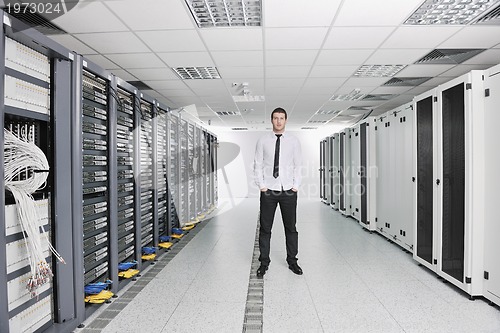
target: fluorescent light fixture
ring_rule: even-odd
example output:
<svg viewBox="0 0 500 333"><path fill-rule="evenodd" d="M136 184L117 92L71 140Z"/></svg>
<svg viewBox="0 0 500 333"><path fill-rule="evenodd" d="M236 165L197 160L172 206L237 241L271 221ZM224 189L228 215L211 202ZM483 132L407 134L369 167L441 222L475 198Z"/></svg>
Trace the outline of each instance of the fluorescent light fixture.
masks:
<svg viewBox="0 0 500 333"><path fill-rule="evenodd" d="M412 25L428 25L439 24L464 25L469 24L494 6L500 2L499 0L426 0L405 22L405 24Z"/></svg>
<svg viewBox="0 0 500 333"><path fill-rule="evenodd" d="M214 27L225 27L248 26L261 26L261 15L262 11L261 0L185 0L185 1L193 16L199 28Z"/></svg>
<svg viewBox="0 0 500 333"><path fill-rule="evenodd" d="M223 116L228 116L241 115L239 111L218 111L214 113L218 114L216 115Z"/></svg>
<svg viewBox="0 0 500 333"><path fill-rule="evenodd" d="M343 110L318 110L316 113L316 114L321 115L330 115L334 116L340 113Z"/></svg>
<svg viewBox="0 0 500 333"><path fill-rule="evenodd" d="M175 73L182 79L186 80L187 79L219 79L221 78L217 68L213 67L175 67L177 68L172 68Z"/></svg>
<svg viewBox="0 0 500 333"><path fill-rule="evenodd" d="M362 65L354 74L353 76L358 77L391 77L403 69L406 65Z"/></svg>

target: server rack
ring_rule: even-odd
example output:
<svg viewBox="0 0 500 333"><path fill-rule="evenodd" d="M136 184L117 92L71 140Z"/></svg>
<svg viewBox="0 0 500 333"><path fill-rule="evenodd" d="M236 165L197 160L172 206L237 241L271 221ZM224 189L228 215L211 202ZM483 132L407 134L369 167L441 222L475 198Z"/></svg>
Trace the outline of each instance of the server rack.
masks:
<svg viewBox="0 0 500 333"><path fill-rule="evenodd" d="M153 100L141 93L139 101L140 113L140 149L141 153L140 164L140 186L141 190L140 205L141 218L140 229L140 248L149 247L154 246L154 231L156 228L158 213L156 205L157 201L157 192L155 191L157 171L155 160L156 143L154 139L156 135L156 128L154 125L155 113Z"/></svg>
<svg viewBox="0 0 500 333"><path fill-rule="evenodd" d="M167 236L171 234L171 229L169 221L170 201L168 166L168 155L170 151L169 147L168 132L168 120L167 116L169 108L158 103L156 103L157 109L156 121L157 133L156 137L157 149L157 182L158 210L158 230L156 234L159 237L164 235ZM155 247L158 243L158 239L155 242Z"/></svg>
<svg viewBox="0 0 500 333"><path fill-rule="evenodd" d="M350 144L351 140L350 135L351 131L348 127L340 133L339 166L340 173L339 180L340 187L339 185L340 192L339 197L339 210L343 215L350 216L351 214L351 202L350 198L351 190L351 170L350 165L351 153Z"/></svg>
<svg viewBox="0 0 500 333"><path fill-rule="evenodd" d="M63 195L69 188L61 186L71 177L67 172L68 160L63 158L70 148L68 144L70 119L67 113L71 102L66 93L69 89L71 80L70 71L73 54L27 26L6 14L2 16L2 32L0 40L2 89L0 96L0 122L16 136L26 134L28 141L34 143L41 149L48 159L50 167L46 186L33 194L41 218L40 223L47 232L43 236L46 259L55 277L35 291L39 295L33 299L25 286L30 275L26 249L16 212L17 208L10 193L5 192L3 153L1 158L0 199L3 203L0 209L0 230L4 230L0 235L0 314L0 332L21 332L42 329L54 323L73 318L73 310L59 308L71 304L71 295L68 302L59 295L71 288L71 281L64 281L67 277L71 278L72 248L60 233L71 232L70 226L56 226L54 216L71 217L71 209L67 196ZM68 262L70 266L61 266L51 257L47 243L48 239L55 246ZM54 148L55 140L63 140L67 143ZM4 148L4 130L0 134L0 145ZM20 173L18 180L31 175L27 170L24 175ZM57 179L53 173L60 172ZM56 94L55 87L61 87Z"/></svg>
<svg viewBox="0 0 500 333"><path fill-rule="evenodd" d="M179 118L177 113L169 112L167 116L168 124L167 122L168 130L168 140L169 152L167 161L168 175L168 179L170 184L169 189L170 196L169 205L170 209L169 218L169 228L180 227L180 219L179 212L182 210L180 205L181 201L180 187L181 183L179 164L181 159L179 139Z"/></svg>
<svg viewBox="0 0 500 333"><path fill-rule="evenodd" d="M377 123L375 118L370 118L360 124L359 130L360 136L360 188L360 204L359 221L362 226L371 231L376 229L376 183L378 175L376 156L376 141L375 130Z"/></svg>
<svg viewBox="0 0 500 333"><path fill-rule="evenodd" d="M484 219L485 223L484 230L484 267L483 280L484 282L483 293L486 298L500 306L500 267L497 254L500 253L500 243L498 240L500 233L500 225L498 222L498 189L500 186L500 157L496 138L497 126L500 120L500 115L498 112L498 105L500 105L500 65L485 71L485 81L484 85L485 99L485 117L484 121L485 129L485 144L484 148L485 168L485 191L484 200L485 214Z"/></svg>
<svg viewBox="0 0 500 333"><path fill-rule="evenodd" d="M331 207L337 210L339 209L340 191L340 149L340 137L338 133L334 133L332 137L332 168L331 172L332 176L332 196Z"/></svg>
<svg viewBox="0 0 500 333"><path fill-rule="evenodd" d="M187 149L186 153L187 159L186 163L187 183L187 218L185 219L185 223L193 222L196 218L197 214L197 196L196 198L197 182L196 175L198 171L198 165L196 162L197 159L196 154L196 142L197 133L195 124L186 121L187 133Z"/></svg>
<svg viewBox="0 0 500 333"><path fill-rule="evenodd" d="M349 169L350 179L350 190L348 194L350 199L350 206L351 216L355 219L359 221L360 217L359 215L361 207L361 177L360 154L360 126L351 127L349 136L350 140L350 157L349 161L347 168Z"/></svg>
<svg viewBox="0 0 500 333"><path fill-rule="evenodd" d="M320 143L320 170L319 168L320 174L320 197L324 202L325 197L325 193L326 173L325 157L326 153L325 149L326 143L326 139L323 139Z"/></svg>
<svg viewBox="0 0 500 333"><path fill-rule="evenodd" d="M416 178L419 182L417 204L417 232L416 237L417 247L432 242L425 238L425 243L418 238L430 236L422 232L422 216L431 216L430 209L422 211L423 204L418 201L424 199L424 195L433 196L432 223L432 235L433 251L431 255L427 251L425 258L417 254L416 259L435 271L441 276L466 292L472 297L482 295L484 275L484 217L484 179L482 173L484 169L484 106L483 71L473 71L439 86L433 93L435 104L433 122L419 123L421 129L416 128L419 133L433 133L434 153L432 154L433 174L426 174L423 178L428 182L426 187L420 186L421 179ZM419 172L423 163L430 164L430 156L426 156L422 153L423 147L419 147L417 138L417 167ZM421 98L416 98L417 112L430 103ZM430 224L426 223L426 230L431 230ZM428 179L432 178L432 188ZM426 202L425 208L431 204ZM417 177L422 176L421 171Z"/></svg>
<svg viewBox="0 0 500 333"><path fill-rule="evenodd" d="M324 152L325 150L324 163L324 201L326 204L330 204L331 200L331 180L330 176L331 162L331 144L330 137L325 138Z"/></svg>
<svg viewBox="0 0 500 333"><path fill-rule="evenodd" d="M141 252L140 248L136 243L140 235L138 226L140 222L140 202L141 188L137 185L137 181L140 170L138 162L140 158L140 153L137 148L140 144L139 124L140 118L137 106L137 89L121 79L115 77L113 82L112 89L113 95L117 103L116 114L116 138L117 172L116 176L117 180L117 199L118 203L117 207L118 247L118 263L136 261L140 258ZM140 262L136 268L140 269Z"/></svg>

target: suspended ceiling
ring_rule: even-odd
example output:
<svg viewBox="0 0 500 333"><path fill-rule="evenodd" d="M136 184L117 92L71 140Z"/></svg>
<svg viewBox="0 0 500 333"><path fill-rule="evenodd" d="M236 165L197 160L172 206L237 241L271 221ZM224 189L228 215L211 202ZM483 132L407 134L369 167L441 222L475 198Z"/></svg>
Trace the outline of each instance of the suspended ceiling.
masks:
<svg viewBox="0 0 500 333"><path fill-rule="evenodd" d="M288 126L292 128L313 128L335 124L350 124L371 111L374 116L412 100L414 96L471 70L488 68L500 62L500 25L408 25L404 23L423 2L422 0L313 0L262 0L262 26L198 28L184 0L81 0L74 9L52 21L67 33L50 37L127 81L142 81L153 90L144 91L174 109L194 105L199 119L208 125L232 128L265 129L270 126L270 112L279 105L289 112ZM440 50L481 49L462 63L415 63L436 49ZM215 67L221 79L182 79L172 70L179 67ZM354 76L363 65L400 65L393 76L375 77ZM344 100L355 95L366 99Z"/></svg>

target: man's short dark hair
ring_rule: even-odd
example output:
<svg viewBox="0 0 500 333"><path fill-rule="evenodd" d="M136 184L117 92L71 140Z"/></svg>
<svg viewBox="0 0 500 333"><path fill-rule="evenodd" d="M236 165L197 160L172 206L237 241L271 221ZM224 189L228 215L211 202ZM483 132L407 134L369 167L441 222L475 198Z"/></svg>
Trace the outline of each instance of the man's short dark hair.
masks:
<svg viewBox="0 0 500 333"><path fill-rule="evenodd" d="M275 113L283 113L285 115L285 119L287 119L287 113L284 108L279 107L275 109L274 109L271 114L271 120L272 120Z"/></svg>

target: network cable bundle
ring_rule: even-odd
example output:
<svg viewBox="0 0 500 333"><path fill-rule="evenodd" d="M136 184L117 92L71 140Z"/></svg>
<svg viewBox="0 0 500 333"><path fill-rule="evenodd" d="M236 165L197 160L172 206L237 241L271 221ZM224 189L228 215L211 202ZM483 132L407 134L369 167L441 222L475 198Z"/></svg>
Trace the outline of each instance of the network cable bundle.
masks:
<svg viewBox="0 0 500 333"><path fill-rule="evenodd" d="M26 124L17 128L17 136L8 129L4 129L4 168L5 188L12 193L16 203L18 219L22 229L23 236L27 246L31 275L26 286L32 297L36 297L41 286L48 282L53 275L50 265L46 262L42 241L47 237L46 232L41 226L37 206L32 194L38 190L44 187L48 176L49 166L46 156L40 148L35 145L34 140L35 132L34 127ZM60 262L64 263L64 260L49 241L48 245L50 250Z"/></svg>

